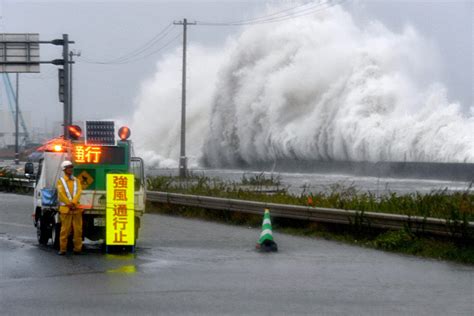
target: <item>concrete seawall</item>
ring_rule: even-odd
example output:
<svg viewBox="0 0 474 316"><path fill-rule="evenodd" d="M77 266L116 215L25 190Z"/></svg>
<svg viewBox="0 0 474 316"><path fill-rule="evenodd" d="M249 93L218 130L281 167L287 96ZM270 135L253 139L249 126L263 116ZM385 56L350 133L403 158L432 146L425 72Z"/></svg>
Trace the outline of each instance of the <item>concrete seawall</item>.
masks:
<svg viewBox="0 0 474 316"><path fill-rule="evenodd" d="M250 165L241 167L267 171L286 172L332 173L343 174L351 174L361 176L404 178L431 179L457 181L474 181L474 163L437 163L415 162L357 162L335 161L319 161L297 160L279 160L272 162L260 162Z"/></svg>

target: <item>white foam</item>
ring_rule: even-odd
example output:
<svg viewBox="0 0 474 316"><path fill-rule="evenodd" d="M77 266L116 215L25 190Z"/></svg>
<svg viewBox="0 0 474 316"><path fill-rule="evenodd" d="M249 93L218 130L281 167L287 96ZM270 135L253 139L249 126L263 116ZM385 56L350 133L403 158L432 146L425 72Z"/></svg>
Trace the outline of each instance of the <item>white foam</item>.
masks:
<svg viewBox="0 0 474 316"><path fill-rule="evenodd" d="M407 26L399 34L387 29L377 21L362 26L355 23L350 14L338 6L314 15L268 25L248 26L234 39L227 42L223 48L207 47L191 44L189 50L188 86L187 151L191 166L197 166L202 158L211 166L231 166L243 161L248 163L293 158L331 160L380 161L474 162L474 117L472 107L469 114L463 114L459 104L447 100L445 87L439 83L425 84L427 78L434 77L437 55L432 46L414 28ZM174 167L179 156L179 141L181 90L181 49L177 50L158 61L156 75L143 84L132 126L140 141L138 148L160 167Z"/></svg>

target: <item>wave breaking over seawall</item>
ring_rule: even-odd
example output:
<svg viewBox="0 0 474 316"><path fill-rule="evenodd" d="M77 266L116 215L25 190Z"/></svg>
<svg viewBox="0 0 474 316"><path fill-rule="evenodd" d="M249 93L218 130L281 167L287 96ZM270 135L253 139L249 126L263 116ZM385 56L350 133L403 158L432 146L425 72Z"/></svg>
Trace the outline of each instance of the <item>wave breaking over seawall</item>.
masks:
<svg viewBox="0 0 474 316"><path fill-rule="evenodd" d="M376 21L362 25L355 23L350 14L339 6L311 15L281 23L252 26L243 29L240 35L227 41L224 48L208 48L191 44L189 52L188 84L187 149L192 165L201 164L214 167L230 167L282 160L357 161L474 162L474 111L463 113L460 104L447 101L446 90L441 83L428 83L434 77L437 62L433 47L408 25L399 33L392 32ZM176 167L179 154L180 102L180 73L181 51L177 50L159 61L156 75L143 85L133 123L141 153L147 160L161 167Z"/></svg>

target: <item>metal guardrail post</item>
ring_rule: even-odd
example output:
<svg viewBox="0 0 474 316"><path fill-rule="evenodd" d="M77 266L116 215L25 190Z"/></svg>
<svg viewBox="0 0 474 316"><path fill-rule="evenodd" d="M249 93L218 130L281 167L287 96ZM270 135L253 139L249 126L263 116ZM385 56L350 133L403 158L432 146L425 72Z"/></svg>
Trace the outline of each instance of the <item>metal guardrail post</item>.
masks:
<svg viewBox="0 0 474 316"><path fill-rule="evenodd" d="M191 195L151 191L147 191L147 200L153 202L165 203L175 205L190 206L229 211L237 211L246 213L262 215L265 208L271 208L273 216L293 219L297 219L327 223L344 224L348 225L353 223L357 220L365 220L367 224L361 223L362 226L367 225L374 228L393 229L401 229L405 227L409 227L416 232L423 232L438 235L451 235L453 225L459 225L459 223L450 221L444 219L383 213L369 212L364 212L353 210L349 210L302 206L270 203L242 200ZM474 222L468 222L466 229L474 232Z"/></svg>

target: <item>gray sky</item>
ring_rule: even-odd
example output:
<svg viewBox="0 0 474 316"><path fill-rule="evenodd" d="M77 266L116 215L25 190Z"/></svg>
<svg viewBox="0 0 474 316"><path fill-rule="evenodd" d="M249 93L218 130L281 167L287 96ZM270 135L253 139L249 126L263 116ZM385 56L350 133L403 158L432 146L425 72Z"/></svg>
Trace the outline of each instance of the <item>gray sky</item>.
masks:
<svg viewBox="0 0 474 316"><path fill-rule="evenodd" d="M134 110L133 106L142 82L154 74L156 62L162 54L180 47L182 41L176 40L165 50L132 63L120 65L100 65L85 63L86 60L107 60L119 57L140 47L171 22L185 17L189 20L220 21L230 21L257 16L266 4L291 1L151 1L84 1L0 0L1 32L10 33L21 33L26 32L39 33L42 41L61 37L65 32L77 43L71 47L83 53L74 69L74 93L75 119L97 119L131 115ZM346 1L343 5L358 19L376 19L381 21L390 29L399 31L408 23L412 25L425 37L432 41L439 50L441 64L440 80L446 84L450 100L459 100L465 109L473 105L473 1ZM57 121L62 118L62 105L57 100L57 66L44 65L40 74L21 75L21 88L20 101L23 110L31 111L36 120L34 125L44 127L46 120ZM189 30L189 41L206 45L221 45L228 35L239 33L239 27L192 26ZM48 45L41 45L41 60L60 58L61 48ZM170 35L178 34L181 27L175 26ZM181 69L176 69L176 75L180 76ZM155 47L160 47L165 41ZM6 104L1 105L5 110Z"/></svg>

